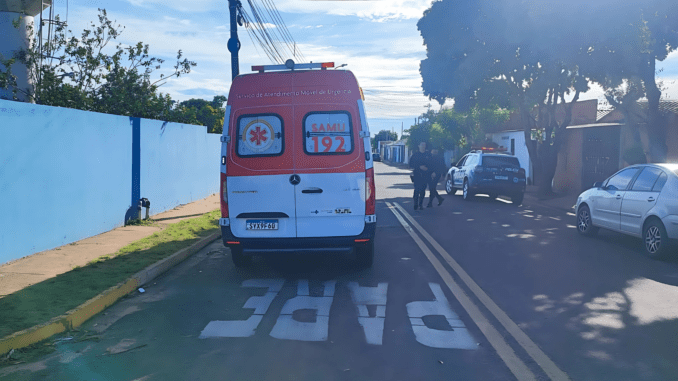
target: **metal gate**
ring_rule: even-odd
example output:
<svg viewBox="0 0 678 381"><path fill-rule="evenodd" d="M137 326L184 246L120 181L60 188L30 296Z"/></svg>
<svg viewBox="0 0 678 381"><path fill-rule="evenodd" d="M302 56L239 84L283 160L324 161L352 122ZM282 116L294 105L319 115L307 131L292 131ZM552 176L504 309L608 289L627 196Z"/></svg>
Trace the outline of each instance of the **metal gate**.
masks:
<svg viewBox="0 0 678 381"><path fill-rule="evenodd" d="M582 190L590 189L594 182L602 181L620 169L620 129L617 125L613 127L599 127L587 128L583 130L582 169Z"/></svg>

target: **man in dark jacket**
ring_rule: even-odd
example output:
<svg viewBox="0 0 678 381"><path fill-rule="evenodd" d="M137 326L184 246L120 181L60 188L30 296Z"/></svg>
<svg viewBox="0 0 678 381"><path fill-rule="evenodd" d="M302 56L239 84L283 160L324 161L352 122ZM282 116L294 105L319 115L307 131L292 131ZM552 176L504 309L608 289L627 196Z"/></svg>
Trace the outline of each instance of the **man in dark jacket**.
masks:
<svg viewBox="0 0 678 381"><path fill-rule="evenodd" d="M439 181L441 177L447 170L447 166L445 165L443 156L438 154L438 149L431 149L431 166L429 167L431 172L429 182L428 184L429 188L429 201L426 207L432 207L432 203L434 198L438 198L438 205L440 206L445 199L439 195L436 188Z"/></svg>
<svg viewBox="0 0 678 381"><path fill-rule="evenodd" d="M429 168L431 164L431 154L426 150L427 144L424 140L418 144L418 151L411 156L409 163L410 167L413 168L414 196L413 195L414 203L414 210L423 209L423 201L425 197L426 186L430 180L431 172Z"/></svg>

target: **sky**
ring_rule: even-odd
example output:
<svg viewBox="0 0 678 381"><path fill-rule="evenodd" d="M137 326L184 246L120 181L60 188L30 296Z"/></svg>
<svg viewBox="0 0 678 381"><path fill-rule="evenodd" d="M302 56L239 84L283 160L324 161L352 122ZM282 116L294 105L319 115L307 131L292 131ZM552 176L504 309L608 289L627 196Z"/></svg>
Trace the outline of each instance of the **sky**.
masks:
<svg viewBox="0 0 678 381"><path fill-rule="evenodd" d="M419 70L420 61L426 57L426 49L416 25L426 9L430 7L432 0L376 0L372 1L348 0L256 0L258 4L274 4L296 45L308 62L334 62L336 67L343 64L354 73L364 91L368 124L373 135L383 129L392 130L401 135L401 127L407 130L428 107L437 110L441 105L423 95ZM231 60L227 45L230 34L228 0L53 0L54 12L68 22L68 28L78 35L92 21L97 19L98 8L106 8L109 18L126 27L118 41L124 44L134 44L140 41L150 45L150 55L166 59L164 66L154 74L170 73L178 50L182 50L185 57L197 63L190 74L171 80L159 89L178 101L196 98L211 100L215 95L228 95L231 81ZM251 39L244 27L238 27L241 46L239 54L241 74L251 72L252 65L273 64L259 45ZM657 66L665 86L664 98L678 99L678 53L674 52ZM590 91L581 95L580 99L602 99L602 90L595 85ZM252 15L248 0L242 0L245 11ZM280 26L270 25L271 30Z"/></svg>

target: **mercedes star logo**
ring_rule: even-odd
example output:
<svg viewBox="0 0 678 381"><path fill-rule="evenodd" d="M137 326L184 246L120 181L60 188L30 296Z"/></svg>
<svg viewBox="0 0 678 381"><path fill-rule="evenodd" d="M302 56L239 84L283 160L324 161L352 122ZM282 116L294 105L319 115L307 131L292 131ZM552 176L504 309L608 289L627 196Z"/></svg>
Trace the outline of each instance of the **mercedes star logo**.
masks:
<svg viewBox="0 0 678 381"><path fill-rule="evenodd" d="M299 184L301 180L299 175L295 174L291 176L289 182L293 185L297 185Z"/></svg>

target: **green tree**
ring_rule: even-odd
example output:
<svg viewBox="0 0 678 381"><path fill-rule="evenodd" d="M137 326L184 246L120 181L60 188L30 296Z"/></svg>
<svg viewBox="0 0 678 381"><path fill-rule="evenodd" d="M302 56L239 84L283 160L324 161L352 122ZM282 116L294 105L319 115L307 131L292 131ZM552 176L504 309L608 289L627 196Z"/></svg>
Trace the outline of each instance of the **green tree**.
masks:
<svg viewBox="0 0 678 381"><path fill-rule="evenodd" d="M223 129L225 110L223 106L227 99L224 95L214 96L212 102L202 99L190 99L179 103L174 110L179 115L180 121L184 123L199 124L207 127L209 133L222 133Z"/></svg>
<svg viewBox="0 0 678 381"><path fill-rule="evenodd" d="M606 97L611 104L624 113L628 124L636 128L641 124L647 129L650 159L654 162L666 162L668 150L666 143L668 118L658 107L662 93L661 83L657 79L656 62L665 60L667 56L678 48L678 20L675 16L678 12L678 2L664 0L646 1L640 6L623 5L627 11L618 15L620 26L616 32L610 35L604 40L590 45L591 61L599 64L603 61L606 65L601 70L605 75L593 79L606 89ZM647 98L647 109L639 110L637 101L643 97Z"/></svg>
<svg viewBox="0 0 678 381"><path fill-rule="evenodd" d="M162 67L164 60L149 55L150 46L141 42L131 46L125 46L119 43L111 49L110 44L119 37L124 28L109 19L105 10L100 8L97 23L91 22L90 28L83 30L78 38L60 22L55 25L53 38L40 46L32 40L22 51L18 58L3 59L0 66L0 86L12 90L15 98L20 93L29 100L39 104L73 108L90 111L173 121L172 102L168 94L158 93L158 88L171 79L189 73L196 63L182 58L182 51L178 50L176 63L170 71L152 79L154 72ZM19 89L11 69L19 61L27 67L32 87ZM30 35L34 35L33 26L28 25Z"/></svg>
<svg viewBox="0 0 678 381"><path fill-rule="evenodd" d="M421 141L427 141L431 147L446 150L458 149L467 150L474 144L481 144L485 139L485 133L497 131L499 126L510 118L510 110L495 108L481 108L475 107L463 113L453 109L444 109L438 112L428 111L419 118L421 122L407 130L411 137L408 141L408 148L417 149L417 144Z"/></svg>
<svg viewBox="0 0 678 381"><path fill-rule="evenodd" d="M371 143L373 150L377 150L379 141L397 141L398 139L397 133L391 131L385 130L381 130L371 139Z"/></svg>
<svg viewBox="0 0 678 381"><path fill-rule="evenodd" d="M455 109L461 112L485 108L518 109L524 123L527 146L533 166L539 175L541 193L550 193L552 180L557 164L558 152L564 141L564 132L571 120L572 104L578 100L580 93L588 90L587 76L577 64L577 58L585 53L571 40L559 35L554 39L553 32L572 31L570 27L562 25L548 7L521 1L465 0L461 1L443 0L434 3L419 22L418 26L427 47L427 57L420 65L425 95L443 102L450 97L455 100ZM541 130L543 139L532 141L532 130ZM557 118L558 108L564 108L565 118Z"/></svg>

